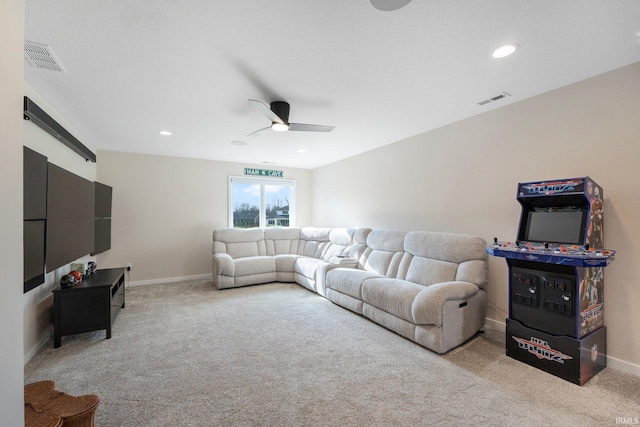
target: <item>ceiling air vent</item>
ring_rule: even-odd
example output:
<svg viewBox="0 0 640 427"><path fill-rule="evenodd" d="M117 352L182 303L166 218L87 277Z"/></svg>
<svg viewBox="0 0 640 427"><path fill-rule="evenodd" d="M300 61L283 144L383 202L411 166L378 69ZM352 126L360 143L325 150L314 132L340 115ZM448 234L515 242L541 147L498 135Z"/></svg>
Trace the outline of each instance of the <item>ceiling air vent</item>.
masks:
<svg viewBox="0 0 640 427"><path fill-rule="evenodd" d="M53 71L59 71L66 72L58 60L49 46L29 41L25 41L24 46L25 59L26 59L28 63L37 68L45 69Z"/></svg>
<svg viewBox="0 0 640 427"><path fill-rule="evenodd" d="M478 105L485 105L489 103L497 101L505 98L506 97L511 96L510 94L506 92L503 92L500 94L485 100L478 102Z"/></svg>

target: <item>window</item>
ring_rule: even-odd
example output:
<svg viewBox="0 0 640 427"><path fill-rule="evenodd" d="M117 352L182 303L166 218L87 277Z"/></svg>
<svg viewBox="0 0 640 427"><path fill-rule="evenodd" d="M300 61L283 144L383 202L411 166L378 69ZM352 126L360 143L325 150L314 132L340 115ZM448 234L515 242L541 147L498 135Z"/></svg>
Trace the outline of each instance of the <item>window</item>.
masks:
<svg viewBox="0 0 640 427"><path fill-rule="evenodd" d="M245 177L229 177L229 227L238 228L249 228L284 227L295 226L295 181L291 180Z"/></svg>

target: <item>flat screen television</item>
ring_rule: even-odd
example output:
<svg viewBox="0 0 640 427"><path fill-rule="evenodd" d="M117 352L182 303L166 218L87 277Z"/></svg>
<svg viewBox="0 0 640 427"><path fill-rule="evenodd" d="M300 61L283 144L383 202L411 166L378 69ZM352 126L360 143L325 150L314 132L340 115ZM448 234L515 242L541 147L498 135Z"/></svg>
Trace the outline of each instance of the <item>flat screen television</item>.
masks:
<svg viewBox="0 0 640 427"><path fill-rule="evenodd" d="M95 181L95 211L94 246L92 253L92 255L98 254L106 251L111 248L111 218L112 196L112 187Z"/></svg>
<svg viewBox="0 0 640 427"><path fill-rule="evenodd" d="M94 248L92 252L92 255L98 254L106 251L111 248L111 218L102 219L104 218L95 218L95 229Z"/></svg>
<svg viewBox="0 0 640 427"><path fill-rule="evenodd" d="M95 181L95 218L111 218L112 202L112 187Z"/></svg>
<svg viewBox="0 0 640 427"><path fill-rule="evenodd" d="M44 156L24 146L23 149L23 220L42 220L46 218L47 172L47 157Z"/></svg>
<svg viewBox="0 0 640 427"><path fill-rule="evenodd" d="M30 220L28 221L23 221L23 249L24 253L23 274L24 281L23 288L24 293L28 292L32 289L44 283L45 279L44 273L45 271L45 220Z"/></svg>
<svg viewBox="0 0 640 427"><path fill-rule="evenodd" d="M47 188L47 157L40 154L26 147L23 147L23 217L24 221L23 228L23 289L25 293L45 282L45 243Z"/></svg>
<svg viewBox="0 0 640 427"><path fill-rule="evenodd" d="M50 272L84 256L89 254L93 251L94 243L95 194L94 183L76 175L56 165L49 163L48 168L47 203L46 252L46 271Z"/></svg>
<svg viewBox="0 0 640 427"><path fill-rule="evenodd" d="M526 217L526 222L524 226L523 235L521 240L533 242L538 242L561 243L579 245L584 244L585 228L588 210L582 207L567 207L563 208L535 208L527 212Z"/></svg>

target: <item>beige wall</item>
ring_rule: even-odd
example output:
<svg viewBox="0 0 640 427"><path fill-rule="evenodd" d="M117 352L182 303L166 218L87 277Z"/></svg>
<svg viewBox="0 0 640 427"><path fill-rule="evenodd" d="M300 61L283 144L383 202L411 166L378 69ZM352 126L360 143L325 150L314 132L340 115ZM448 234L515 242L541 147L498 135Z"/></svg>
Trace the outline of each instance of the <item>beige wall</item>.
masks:
<svg viewBox="0 0 640 427"><path fill-rule="evenodd" d="M22 213L22 113L20 107L22 100L24 63L23 54L24 26L24 9L25 5L24 0L0 1L0 201L0 270L2 274L0 291L0 424L10 426L24 426L23 411L23 335L22 312L23 269Z"/></svg>
<svg viewBox="0 0 640 427"><path fill-rule="evenodd" d="M228 176L242 176L245 167L266 168L260 166L226 162L104 151L98 151L98 181L113 187L112 222L112 249L96 257L100 268L123 266L130 262L134 265L129 276L132 282L147 283L211 274L211 250L213 229L227 226ZM302 226L310 225L310 170L268 167L284 171L284 179L296 179L297 225Z"/></svg>
<svg viewBox="0 0 640 427"><path fill-rule="evenodd" d="M640 62L630 66L483 114L314 170L312 178L312 222L318 226L351 226L460 232L480 235L490 242L495 235L501 240L515 240L521 207L515 199L517 182L589 176L605 189L605 241L607 248L619 250L615 262L605 269L605 318L609 364L640 374L640 321L637 304L640 299L640 169ZM490 259L489 318L503 323L508 311L506 262L499 257Z"/></svg>

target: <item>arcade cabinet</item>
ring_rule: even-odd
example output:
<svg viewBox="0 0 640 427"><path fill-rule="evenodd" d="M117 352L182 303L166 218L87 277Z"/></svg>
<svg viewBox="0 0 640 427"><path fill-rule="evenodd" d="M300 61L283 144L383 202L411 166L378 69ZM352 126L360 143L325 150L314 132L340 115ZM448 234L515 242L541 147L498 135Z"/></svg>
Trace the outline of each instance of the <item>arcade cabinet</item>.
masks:
<svg viewBox="0 0 640 427"><path fill-rule="evenodd" d="M583 385L606 366L606 331L603 306L604 276L603 269L614 260L615 251L604 249L603 224L603 189L589 177L525 183L518 183L517 199L522 209L516 242L500 242L494 237L494 244L486 246L488 254L506 258L509 272L509 311L507 320L506 355L576 384Z"/></svg>

